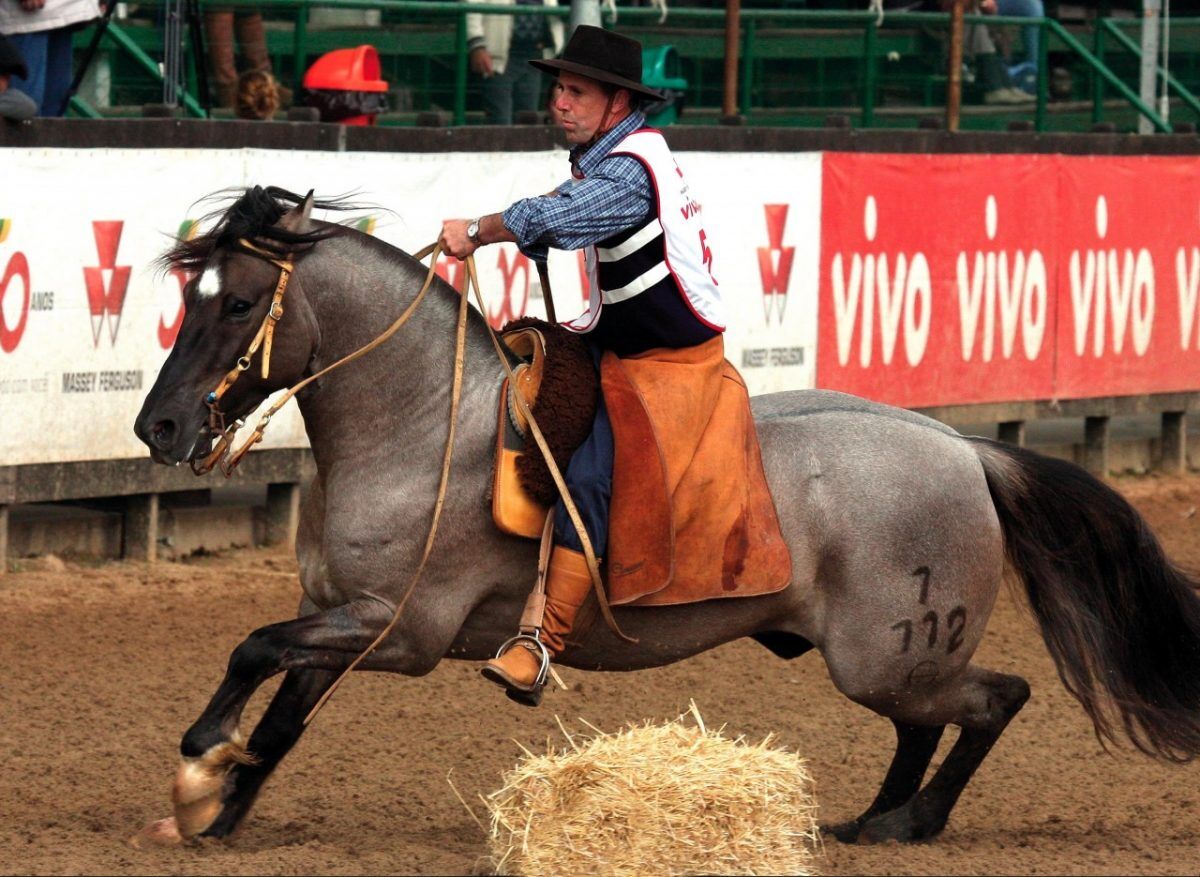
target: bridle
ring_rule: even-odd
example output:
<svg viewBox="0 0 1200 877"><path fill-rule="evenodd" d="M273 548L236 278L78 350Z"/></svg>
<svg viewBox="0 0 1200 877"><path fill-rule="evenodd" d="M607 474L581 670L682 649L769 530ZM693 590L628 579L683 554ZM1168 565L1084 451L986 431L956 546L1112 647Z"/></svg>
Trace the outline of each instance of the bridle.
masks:
<svg viewBox="0 0 1200 877"><path fill-rule="evenodd" d="M219 465L226 477L230 477L249 447L249 442L231 456L232 441L237 431L245 423L240 417L227 425L225 416L220 407L220 400L245 371L249 370L253 356L262 347L261 375L264 380L269 377L270 360L275 329L284 314L283 299L294 268L290 252L284 260L242 238L238 244L279 268L280 272L270 306L246 352L222 378L215 389L205 396L204 401L209 410L208 427L211 435L220 436L212 449L202 460L193 459L190 464L195 475L204 475ZM269 418L259 426L264 430Z"/></svg>
<svg viewBox="0 0 1200 877"><path fill-rule="evenodd" d="M372 341L289 388L260 419L250 437L236 451L232 451L233 437L245 421L239 418L227 426L219 405L222 397L250 366L254 354L263 349L262 376L267 378L274 330L283 314L283 299L294 267L290 252L284 260L242 238L239 244L279 268L280 273L270 307L246 353L204 399L210 411L209 428L220 437L215 447L193 471L200 475L211 471L217 464L228 478L248 451L261 440L273 416L304 387L333 370L365 354L387 341L408 321L432 285L442 244L431 244L413 256L418 260L431 256L425 281L416 297L392 325ZM454 445L465 360L465 345L469 291L473 290L481 314L487 313L477 277L474 257L465 258L467 287L461 290L458 310L449 431L444 452L439 488L422 557L389 623L368 647L340 675L304 719L307 725L333 694L343 679L374 651L394 629L423 572L433 546L448 489L450 464ZM633 644L638 641L621 633L611 613L593 547L578 510L542 432L522 394L512 394L542 454L582 545L601 613L609 628L619 637ZM515 382L511 365L491 324L485 322L493 345L512 386Z"/></svg>
<svg viewBox="0 0 1200 877"><path fill-rule="evenodd" d="M436 275L436 264L442 248L435 243L414 254L419 261L433 253L426 278L417 296L394 323L371 342L294 385L263 414L250 437L235 451L233 447L233 438L246 421L239 418L228 424L218 404L225 393L251 365L254 354L262 348L262 378L269 377L269 363L275 329L284 312L282 301L294 268L290 252L284 260L244 239L239 239L239 245L281 269L270 307L247 351L223 377L215 389L204 397L204 403L209 409L208 427L211 435L220 436L211 451L201 461L192 460L191 469L198 475L206 474L219 465L224 475L229 478L246 453L263 439L266 428L275 414L304 387L337 368L369 352L387 341L411 316L426 295ZM465 312L460 332L465 338ZM473 259L468 259L469 264L473 269Z"/></svg>

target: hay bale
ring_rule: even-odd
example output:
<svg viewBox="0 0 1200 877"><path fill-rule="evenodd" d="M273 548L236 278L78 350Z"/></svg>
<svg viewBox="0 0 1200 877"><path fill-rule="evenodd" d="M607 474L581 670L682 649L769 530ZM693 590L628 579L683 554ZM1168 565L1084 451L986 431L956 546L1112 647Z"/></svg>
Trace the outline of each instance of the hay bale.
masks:
<svg viewBox="0 0 1200 877"><path fill-rule="evenodd" d="M686 723L686 715L666 724L633 726L611 735L593 728L594 736L567 736L568 746L541 756L528 753L504 778L504 786L485 800L491 815L490 852L496 873L534 877L590 873L618 877L651 874L815 874L813 859L819 846L813 785L803 758L774 746L771 735L755 746L707 729L693 704L694 723Z"/></svg>

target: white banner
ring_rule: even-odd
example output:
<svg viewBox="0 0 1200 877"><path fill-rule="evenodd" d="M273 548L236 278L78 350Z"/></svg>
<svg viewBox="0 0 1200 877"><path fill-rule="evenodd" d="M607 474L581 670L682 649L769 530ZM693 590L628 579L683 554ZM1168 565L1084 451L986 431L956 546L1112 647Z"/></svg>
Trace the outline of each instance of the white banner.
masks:
<svg viewBox="0 0 1200 877"><path fill-rule="evenodd" d="M0 149L5 175L0 191L0 465L142 457L147 451L132 433L133 421L174 340L181 318L181 276L157 272L154 264L173 237L214 207L204 196L250 185L275 185L300 192L316 189L319 197L351 193L353 201L382 208L360 214L360 226L411 252L435 240L443 219L494 213L521 197L549 191L567 175L566 153L349 153L248 150ZM680 153L677 160L702 198L704 224L714 253L713 270L729 305L727 356L742 371L753 393L813 387L821 191L820 154ZM482 250L478 263L490 320L495 326L527 314L545 316L536 270L511 244ZM558 319L578 315L585 300L581 257L555 250L549 262ZM306 442L295 404L289 404L269 428L264 447L296 447ZM455 278L459 263L443 260L443 277Z"/></svg>

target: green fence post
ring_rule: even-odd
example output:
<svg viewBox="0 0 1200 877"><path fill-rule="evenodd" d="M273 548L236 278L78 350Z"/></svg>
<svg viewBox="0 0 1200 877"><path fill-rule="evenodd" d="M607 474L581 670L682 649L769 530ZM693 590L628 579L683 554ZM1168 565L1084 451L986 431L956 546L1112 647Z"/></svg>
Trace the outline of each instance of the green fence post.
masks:
<svg viewBox="0 0 1200 877"><path fill-rule="evenodd" d="M1092 86L1092 123L1096 124L1103 120L1104 111L1103 107L1105 86L1103 78L1097 70L1091 70ZM1105 65L1105 25L1103 19L1097 18L1094 25L1094 53L1100 64Z"/></svg>
<svg viewBox="0 0 1200 877"><path fill-rule="evenodd" d="M742 115L748 116L752 106L754 54L755 36L757 19L753 17L748 17L744 31L742 53L742 60L743 64L741 88L740 111Z"/></svg>
<svg viewBox="0 0 1200 877"><path fill-rule="evenodd" d="M1048 42L1049 34L1045 27L1044 17L1038 24L1039 32L1039 41L1038 56L1036 60L1037 68L1036 100L1035 115L1035 130L1042 133L1046 128L1046 113L1049 94Z"/></svg>
<svg viewBox="0 0 1200 877"><path fill-rule="evenodd" d="M305 2L298 5L296 12L296 20L293 33L293 88L295 99L299 102L303 87L303 78L305 71L307 56L307 34L309 14L309 5Z"/></svg>
<svg viewBox="0 0 1200 877"><path fill-rule="evenodd" d="M455 51L456 51L455 71L454 122L456 126L465 124L467 73L467 45L466 12L461 12L457 16Z"/></svg>
<svg viewBox="0 0 1200 877"><path fill-rule="evenodd" d="M867 20L864 36L864 61L862 127L871 127L874 121L875 93L877 86L877 72L876 39L877 31L875 19Z"/></svg>

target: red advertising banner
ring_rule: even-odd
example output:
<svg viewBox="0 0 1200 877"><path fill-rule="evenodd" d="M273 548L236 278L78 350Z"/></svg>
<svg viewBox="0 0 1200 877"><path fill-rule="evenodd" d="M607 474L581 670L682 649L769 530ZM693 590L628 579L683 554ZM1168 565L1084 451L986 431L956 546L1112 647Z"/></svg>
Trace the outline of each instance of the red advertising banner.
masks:
<svg viewBox="0 0 1200 877"><path fill-rule="evenodd" d="M1074 157L1061 159L1059 214L1060 243L1056 388L1060 398L1200 390L1200 320L1196 319L1200 278L1200 159L1172 157Z"/></svg>
<svg viewBox="0 0 1200 877"><path fill-rule="evenodd" d="M1125 395L1200 390L1200 159L1185 157L927 156L827 154L824 161L817 385L909 407L1000 401Z"/></svg>
<svg viewBox="0 0 1200 877"><path fill-rule="evenodd" d="M1053 396L1055 321L1057 158L1050 156L980 155L923 156L828 153L824 160L816 385L908 407L1043 398Z"/></svg>

